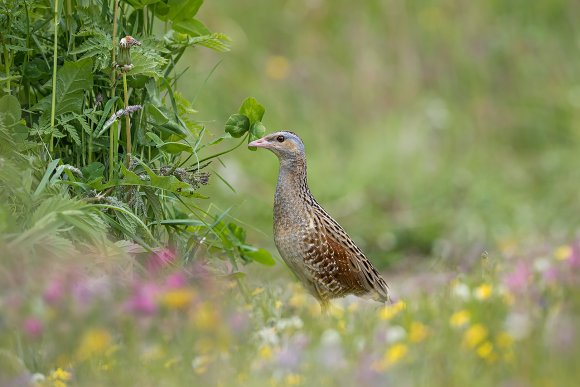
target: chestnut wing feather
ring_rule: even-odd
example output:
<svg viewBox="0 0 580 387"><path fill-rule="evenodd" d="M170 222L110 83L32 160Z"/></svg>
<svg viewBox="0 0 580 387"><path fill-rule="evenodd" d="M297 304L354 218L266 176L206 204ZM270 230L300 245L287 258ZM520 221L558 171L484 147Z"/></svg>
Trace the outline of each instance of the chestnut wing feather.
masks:
<svg viewBox="0 0 580 387"><path fill-rule="evenodd" d="M324 298L341 297L351 293L359 296L368 295L380 301L388 301L388 287L385 281L359 248L354 243L342 227L328 215L324 209L314 202L312 214L314 221L314 227L308 235L306 242L308 247L305 262L320 288L319 293L328 293L328 295L320 294Z"/></svg>

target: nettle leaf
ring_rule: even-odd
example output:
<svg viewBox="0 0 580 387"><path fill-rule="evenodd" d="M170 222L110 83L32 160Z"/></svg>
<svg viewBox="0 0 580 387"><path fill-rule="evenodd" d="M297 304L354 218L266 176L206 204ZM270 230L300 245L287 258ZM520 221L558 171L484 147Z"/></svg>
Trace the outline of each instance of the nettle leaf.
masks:
<svg viewBox="0 0 580 387"><path fill-rule="evenodd" d="M260 104L258 103L256 99L252 97L248 97L243 102L239 110L239 113L244 115L248 117L251 125L258 121L261 121L265 112L265 108Z"/></svg>
<svg viewBox="0 0 580 387"><path fill-rule="evenodd" d="M235 138L239 138L250 129L250 120L246 115L237 113L230 116L225 125L225 131Z"/></svg>
<svg viewBox="0 0 580 387"><path fill-rule="evenodd" d="M266 131L266 127L259 121L256 121L252 126L250 130L248 141L250 142L261 138L265 135ZM250 150L254 151L258 148L254 147L249 147Z"/></svg>
<svg viewBox="0 0 580 387"><path fill-rule="evenodd" d="M86 58L75 62L67 62L57 71L56 88L56 116L60 115L64 113L80 113L82 108L84 93L93 87L92 58ZM42 108L43 113L40 120L42 122L48 122L50 115L51 94L38 103ZM44 100L48 99L48 107Z"/></svg>
<svg viewBox="0 0 580 387"><path fill-rule="evenodd" d="M143 75L148 77L161 78L164 76L162 68L167 64L167 60L152 51L139 51L135 50L131 55L133 67L128 74L132 76Z"/></svg>

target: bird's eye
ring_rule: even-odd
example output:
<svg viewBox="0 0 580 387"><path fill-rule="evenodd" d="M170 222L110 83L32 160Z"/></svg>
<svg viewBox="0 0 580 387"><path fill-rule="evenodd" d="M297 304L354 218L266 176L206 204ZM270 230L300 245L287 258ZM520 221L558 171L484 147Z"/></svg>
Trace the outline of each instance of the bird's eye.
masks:
<svg viewBox="0 0 580 387"><path fill-rule="evenodd" d="M285 138L283 135L278 135L280 136L277 136L276 140L281 143L284 142Z"/></svg>

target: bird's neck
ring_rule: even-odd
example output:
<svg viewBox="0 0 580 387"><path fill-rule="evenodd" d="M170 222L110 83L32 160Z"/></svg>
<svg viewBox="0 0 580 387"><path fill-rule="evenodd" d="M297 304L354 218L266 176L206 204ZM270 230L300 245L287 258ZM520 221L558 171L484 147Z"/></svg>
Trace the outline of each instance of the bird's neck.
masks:
<svg viewBox="0 0 580 387"><path fill-rule="evenodd" d="M298 158L296 159L286 159L280 160L280 169L277 184L275 198L275 205L283 205L290 201L303 200L310 195L310 193L307 182L306 161L304 158Z"/></svg>

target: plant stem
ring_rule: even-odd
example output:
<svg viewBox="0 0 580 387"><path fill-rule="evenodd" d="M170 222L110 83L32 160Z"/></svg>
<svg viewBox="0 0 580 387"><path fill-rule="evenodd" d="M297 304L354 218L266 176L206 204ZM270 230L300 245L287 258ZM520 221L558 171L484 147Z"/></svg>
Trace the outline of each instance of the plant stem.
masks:
<svg viewBox="0 0 580 387"><path fill-rule="evenodd" d="M111 55L113 68L111 75L111 98L114 98L115 94L115 89L116 85L115 78L117 73L116 70L116 53L117 31L117 23L119 12L119 0L114 0L113 24L112 49ZM116 138L117 121L111 125L109 143L109 181L113 179L114 170L114 166L116 147ZM113 106L112 115L114 115L116 110Z"/></svg>
<svg viewBox="0 0 580 387"><path fill-rule="evenodd" d="M10 70L10 62L9 53L6 45L4 41L3 44L3 52L5 69L6 77L6 84L7 94L10 94L11 92Z"/></svg>
<svg viewBox="0 0 580 387"><path fill-rule="evenodd" d="M53 58L53 65L52 88L51 118L51 129L49 149L52 154L54 149L53 142L53 135L55 128L54 128L56 108L56 87L57 65L58 41L58 8L59 0L55 0L54 11L54 35Z"/></svg>
<svg viewBox="0 0 580 387"><path fill-rule="evenodd" d="M125 114L126 137L126 141L127 147L126 146L127 167L129 167L131 160L132 145L131 140L131 133L130 116L129 114ZM129 105L128 100L129 100L127 82L126 76L126 72L123 72L122 77L123 77L124 99L124 107L126 110Z"/></svg>

